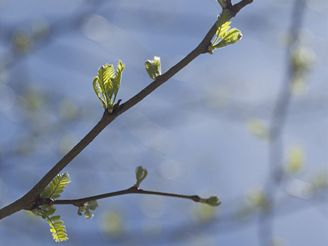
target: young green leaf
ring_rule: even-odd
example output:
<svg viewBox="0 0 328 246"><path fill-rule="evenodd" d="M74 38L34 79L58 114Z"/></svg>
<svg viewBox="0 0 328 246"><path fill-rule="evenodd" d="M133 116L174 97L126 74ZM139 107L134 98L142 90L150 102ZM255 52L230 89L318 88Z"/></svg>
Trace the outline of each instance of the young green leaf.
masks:
<svg viewBox="0 0 328 246"><path fill-rule="evenodd" d="M145 63L145 67L147 72L151 79L157 79L155 78L161 75L161 66L160 57L154 56L154 59L152 60L147 60Z"/></svg>
<svg viewBox="0 0 328 246"><path fill-rule="evenodd" d="M118 62L116 72L113 64L106 64L100 67L98 71L98 75L94 78L93 83L93 87L96 94L105 109L112 110L114 106L117 94L118 94L119 89L123 71L125 67L125 66L120 59Z"/></svg>
<svg viewBox="0 0 328 246"><path fill-rule="evenodd" d="M226 46L229 45L233 44L237 42L242 38L242 34L238 29L234 28L233 28L229 30L228 29L224 36L221 40L214 48L221 48Z"/></svg>
<svg viewBox="0 0 328 246"><path fill-rule="evenodd" d="M209 48L209 52L212 53L214 49L219 48L225 47L225 46L233 44L239 41L242 37L242 33L237 29L230 26L231 22L227 21L223 23L220 24L220 21L218 21L218 28Z"/></svg>
<svg viewBox="0 0 328 246"><path fill-rule="evenodd" d="M138 166L136 169L135 173L136 175L136 187L139 187L141 183L146 177L148 173L146 169L145 170L142 166Z"/></svg>
<svg viewBox="0 0 328 246"><path fill-rule="evenodd" d="M66 228L63 221L62 221L58 215L52 215L55 213L56 209L53 205L42 205L37 208L33 209L32 212L34 214L41 217L46 220L50 227L50 231L52 234L53 240L56 242L60 242L68 240L67 231L66 233Z"/></svg>
<svg viewBox="0 0 328 246"><path fill-rule="evenodd" d="M53 240L56 242L62 242L68 240L68 237L64 223L60 218L60 216L54 216L50 217L47 217L47 221L50 227L50 231L52 234Z"/></svg>
<svg viewBox="0 0 328 246"><path fill-rule="evenodd" d="M123 71L125 67L125 65L121 62L123 61L119 60L117 66L116 75L117 76L113 77L112 82L113 80L113 85L114 97L113 102L115 102L117 94L118 94L119 86L120 88L120 83L122 76Z"/></svg>
<svg viewBox="0 0 328 246"><path fill-rule="evenodd" d="M42 198L46 198L55 199L59 198L64 189L70 182L70 178L68 173L65 173L61 174L57 174L57 175L48 185L41 193L40 195Z"/></svg>

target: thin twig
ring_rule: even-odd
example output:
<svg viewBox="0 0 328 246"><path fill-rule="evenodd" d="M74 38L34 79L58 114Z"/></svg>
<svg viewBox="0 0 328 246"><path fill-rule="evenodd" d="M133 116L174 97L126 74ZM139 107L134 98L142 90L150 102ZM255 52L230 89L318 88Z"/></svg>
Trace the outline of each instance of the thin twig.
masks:
<svg viewBox="0 0 328 246"><path fill-rule="evenodd" d="M130 188L113 192L106 193L98 195L80 198L78 199L66 199L56 200L52 203L58 205L73 205L78 207L83 206L86 202L108 198L118 196L130 194L141 194L152 195L161 196L172 197L191 200L195 202L200 202L206 199L200 197L197 195L187 195L172 193L162 192L147 190L140 189L135 186L130 187Z"/></svg>

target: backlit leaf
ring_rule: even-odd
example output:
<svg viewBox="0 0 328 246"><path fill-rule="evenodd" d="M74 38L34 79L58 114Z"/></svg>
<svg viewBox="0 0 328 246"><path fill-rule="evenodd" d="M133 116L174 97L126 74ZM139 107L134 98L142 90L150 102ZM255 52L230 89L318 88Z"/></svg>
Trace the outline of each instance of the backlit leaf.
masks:
<svg viewBox="0 0 328 246"><path fill-rule="evenodd" d="M103 65L99 68L97 76L94 78L93 83L93 87L96 94L105 109L109 109L109 110L113 109L113 107L115 103L116 97L118 93L122 76L122 73L125 67L125 66L120 59L118 62L116 72L113 64L105 64Z"/></svg>
<svg viewBox="0 0 328 246"><path fill-rule="evenodd" d="M145 67L147 72L151 79L156 79L157 76L161 75L161 66L160 57L154 56L154 59L152 60L147 60L145 63Z"/></svg>
<svg viewBox="0 0 328 246"><path fill-rule="evenodd" d="M64 173L62 174L58 174L50 183L41 193L40 195L42 198L46 198L55 199L59 198L64 189L70 182L70 178L68 173Z"/></svg>

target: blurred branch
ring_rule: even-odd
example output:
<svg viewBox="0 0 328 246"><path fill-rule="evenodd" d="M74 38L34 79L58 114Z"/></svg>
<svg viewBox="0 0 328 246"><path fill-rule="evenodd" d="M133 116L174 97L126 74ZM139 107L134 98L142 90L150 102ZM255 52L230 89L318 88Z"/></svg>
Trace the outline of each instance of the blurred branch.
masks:
<svg viewBox="0 0 328 246"><path fill-rule="evenodd" d="M262 245L272 245L274 232L273 223L275 211L275 194L278 187L285 177L282 169L283 157L283 143L281 137L286 123L286 119L288 115L288 109L290 105L292 97L291 86L293 79L295 76L295 72L293 64L293 58L294 52L298 46L306 7L306 0L295 0L292 12L290 28L288 32L288 40L286 52L286 66L287 68L285 78L281 87L277 100L274 107L271 122L269 138L269 168L270 176L266 185L266 192L268 201L270 205L268 209L262 212L260 217L259 232L259 238Z"/></svg>
<svg viewBox="0 0 328 246"><path fill-rule="evenodd" d="M215 34L217 29L217 21L216 20L203 39L196 48L189 53L189 54L163 74L159 76L150 84L122 105L117 104L114 108L113 112L109 113L106 109L101 119L91 131L57 163L49 170L35 186L23 196L14 202L5 207L0 210L0 219L4 218L14 213L23 209L31 209L40 194L59 172L63 169L83 150L90 144L101 131L121 114L125 112L137 104L156 89L167 81L192 61L201 54L208 53L208 48L211 44L211 40ZM251 0L243 0L237 4L225 9L229 14L230 19L239 12L241 8L240 6L245 6L253 1Z"/></svg>

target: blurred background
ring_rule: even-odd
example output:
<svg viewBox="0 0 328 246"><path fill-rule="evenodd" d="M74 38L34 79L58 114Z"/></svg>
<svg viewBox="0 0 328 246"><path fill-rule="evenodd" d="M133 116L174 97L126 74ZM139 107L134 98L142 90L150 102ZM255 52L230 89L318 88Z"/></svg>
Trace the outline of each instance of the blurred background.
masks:
<svg viewBox="0 0 328 246"><path fill-rule="evenodd" d="M328 245L328 211L327 200L328 178L327 84L328 30L328 2L323 0L270 0L256 1L241 11L231 24L243 32L244 38L235 45L218 50L212 55L203 55L135 107L122 115L101 133L65 170L70 173L72 182L64 192L62 198L78 198L127 188L135 182L134 171L139 164L148 169L149 175L141 186L146 189L197 195L205 197L217 194L223 202L219 208L213 208L188 201L168 198L134 195L101 200L93 218L89 220L77 215L77 209L71 206L57 206L58 210L66 225L70 240L64 245L208 245ZM124 102L151 82L144 68L144 61L156 55L161 57L163 72L176 63L197 45L216 19L220 9L215 0L189 1L124 0L21 1L0 0L0 207L4 206L24 194L73 146L97 123L104 111L93 91L92 80L103 63L116 63L121 58L126 65L119 95ZM0 221L0 245L54 245L46 222L23 211Z"/></svg>

